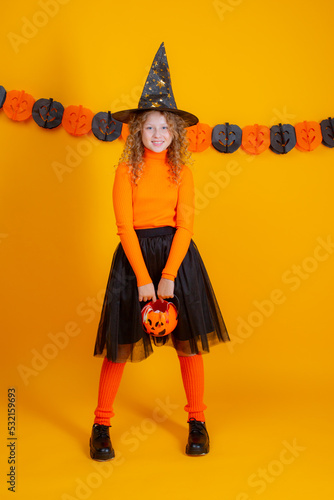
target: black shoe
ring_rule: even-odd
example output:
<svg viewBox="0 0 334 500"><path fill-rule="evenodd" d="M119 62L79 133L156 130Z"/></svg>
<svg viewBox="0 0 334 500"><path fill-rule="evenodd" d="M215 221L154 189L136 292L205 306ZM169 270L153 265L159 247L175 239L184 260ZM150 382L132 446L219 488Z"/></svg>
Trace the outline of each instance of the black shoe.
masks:
<svg viewBox="0 0 334 500"><path fill-rule="evenodd" d="M99 461L104 461L109 460L115 457L115 453L111 443L109 432L109 427L104 425L94 424L92 430L92 434L90 440L90 455L92 459Z"/></svg>
<svg viewBox="0 0 334 500"><path fill-rule="evenodd" d="M188 443L186 447L186 455L197 456L206 455L210 449L209 438L205 423L205 422L198 421L193 418L188 419L189 427L189 432Z"/></svg>

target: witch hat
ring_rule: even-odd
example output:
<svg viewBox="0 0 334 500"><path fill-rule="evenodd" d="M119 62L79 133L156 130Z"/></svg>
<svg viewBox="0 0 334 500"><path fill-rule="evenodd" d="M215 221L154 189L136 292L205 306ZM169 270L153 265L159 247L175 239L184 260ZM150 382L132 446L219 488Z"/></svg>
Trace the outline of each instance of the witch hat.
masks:
<svg viewBox="0 0 334 500"><path fill-rule="evenodd" d="M121 122L127 123L130 121L132 113L138 113L149 110L164 111L168 111L176 114L183 118L187 126L195 125L199 119L193 114L178 109L175 100L172 89L170 73L164 43L162 43L159 48L156 54L151 67L140 99L138 104L138 108L120 111L112 114L113 118Z"/></svg>

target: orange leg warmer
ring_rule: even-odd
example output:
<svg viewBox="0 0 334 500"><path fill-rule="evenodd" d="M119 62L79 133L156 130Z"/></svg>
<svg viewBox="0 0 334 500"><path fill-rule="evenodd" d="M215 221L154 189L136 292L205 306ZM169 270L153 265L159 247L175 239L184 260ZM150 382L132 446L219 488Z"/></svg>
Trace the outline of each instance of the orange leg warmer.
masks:
<svg viewBox="0 0 334 500"><path fill-rule="evenodd" d="M182 379L188 404L184 408L188 413L188 419L193 418L203 422L205 421L204 410L208 407L203 403L204 391L204 369L202 355L200 354L190 356L178 356L180 362Z"/></svg>
<svg viewBox="0 0 334 500"><path fill-rule="evenodd" d="M101 370L99 385L98 401L98 405L95 411L95 418L94 423L110 426L110 418L114 416L113 408L113 404L121 381L124 369L126 363L114 363L106 358L104 359Z"/></svg>

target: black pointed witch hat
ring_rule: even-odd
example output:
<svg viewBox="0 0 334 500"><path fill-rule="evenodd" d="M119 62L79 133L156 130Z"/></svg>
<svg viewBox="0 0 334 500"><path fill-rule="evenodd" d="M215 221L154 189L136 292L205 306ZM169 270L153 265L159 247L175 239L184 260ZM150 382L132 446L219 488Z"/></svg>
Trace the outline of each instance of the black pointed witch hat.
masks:
<svg viewBox="0 0 334 500"><path fill-rule="evenodd" d="M154 111L168 111L176 114L183 118L187 127L198 123L198 118L194 115L188 112L180 110L177 108L172 88L168 63L164 43L162 43L157 51L150 70L137 108L112 113L113 118L121 122L128 123L133 113L138 113L149 110Z"/></svg>

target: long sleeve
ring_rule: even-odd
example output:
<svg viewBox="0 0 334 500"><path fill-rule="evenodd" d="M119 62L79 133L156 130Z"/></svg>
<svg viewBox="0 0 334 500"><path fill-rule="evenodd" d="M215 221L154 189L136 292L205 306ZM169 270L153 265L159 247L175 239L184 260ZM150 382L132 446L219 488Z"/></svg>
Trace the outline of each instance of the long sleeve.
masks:
<svg viewBox="0 0 334 500"><path fill-rule="evenodd" d="M145 263L135 229L151 228L166 226L177 227L166 264L162 272L162 277L175 281L178 270L187 252L193 232L194 210L194 186L192 173L188 166L183 166L179 185L172 184L169 179L168 166L165 161L166 151L157 154L147 150L145 156L145 167L137 186L132 185L127 165L122 164L117 167L113 190L113 200L116 223L122 246L137 279L137 285L141 286L152 282Z"/></svg>
<svg viewBox="0 0 334 500"><path fill-rule="evenodd" d="M192 173L188 166L184 166L182 172L182 179L178 195L176 218L176 226L177 230L174 236L168 259L165 267L162 272L162 277L169 279L174 280L177 275L178 270L188 250L193 233L194 215L194 185Z"/></svg>
<svg viewBox="0 0 334 500"><path fill-rule="evenodd" d="M141 250L137 236L134 229L133 217L132 187L126 165L122 164L116 170L113 191L113 203L117 226L122 246L137 279L137 286L141 286L153 282L148 272Z"/></svg>

